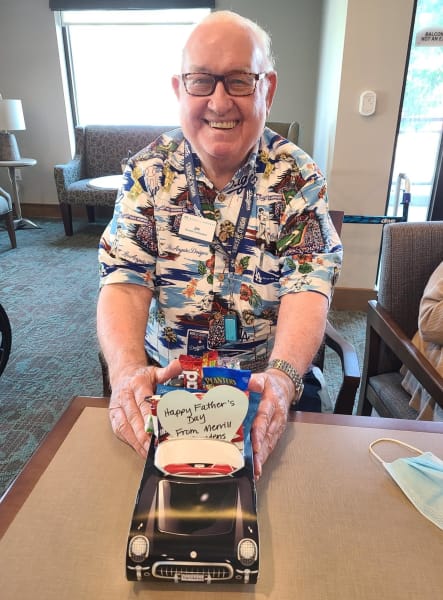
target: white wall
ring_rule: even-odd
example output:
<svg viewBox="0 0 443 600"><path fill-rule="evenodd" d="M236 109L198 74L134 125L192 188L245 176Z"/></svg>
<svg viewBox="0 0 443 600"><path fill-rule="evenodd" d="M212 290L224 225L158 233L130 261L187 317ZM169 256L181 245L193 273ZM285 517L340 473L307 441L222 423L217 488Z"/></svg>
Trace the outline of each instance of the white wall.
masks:
<svg viewBox="0 0 443 600"><path fill-rule="evenodd" d="M56 195L53 173L54 164L70 159L70 149L67 125L67 119L62 88L61 75L53 13L49 9L49 0L0 0L0 92L4 98L18 98L22 100L26 126L26 131L15 132L21 155L37 159L38 163L35 167L22 169L21 198L23 203L58 203ZM8 185L5 173L0 171L1 182Z"/></svg>
<svg viewBox="0 0 443 600"><path fill-rule="evenodd" d="M357 214L377 214L384 210L412 10L413 0L268 0L218 0L217 8L232 9L259 22L272 34L279 75L279 87L271 115L272 120L298 120L301 125L300 145L313 156L328 173L331 207ZM0 92L5 98L22 98L27 130L16 134L22 156L37 158L36 167L24 169L21 190L23 203L57 204L53 172L53 165L70 159L69 127L66 113L54 18L47 0L0 0ZM339 286L371 288L374 284L380 233L378 226L344 225L345 263ZM373 88L378 92L377 114L366 119L357 114L358 97L362 89ZM8 186L5 170L0 170L0 185Z"/></svg>
<svg viewBox="0 0 443 600"><path fill-rule="evenodd" d="M325 173L329 172L334 153L335 138L340 92L341 76L348 0L324 0L323 19L321 38L320 59L318 75L318 83L316 103L316 122L313 153L318 164Z"/></svg>
<svg viewBox="0 0 443 600"><path fill-rule="evenodd" d="M330 144L327 166L327 173L331 206L343 210L348 214L384 215L389 183L389 175L394 148L397 123L414 0L348 0L341 74L336 75L340 80L335 137ZM344 224L342 235L345 251L344 267L339 283L340 287L372 288L375 284L382 225ZM367 89L377 92L377 108L374 116L364 117L357 112L360 93ZM318 122L317 126L321 128L323 123Z"/></svg>
<svg viewBox="0 0 443 600"><path fill-rule="evenodd" d="M217 9L233 10L238 13L257 22L271 35L273 52L276 59L276 64L279 77L279 84L269 120L280 121L299 121L300 125L299 144L310 154L313 150L313 137L315 116L314 105L315 100L319 54L323 0L258 0L217 0L216 5Z"/></svg>

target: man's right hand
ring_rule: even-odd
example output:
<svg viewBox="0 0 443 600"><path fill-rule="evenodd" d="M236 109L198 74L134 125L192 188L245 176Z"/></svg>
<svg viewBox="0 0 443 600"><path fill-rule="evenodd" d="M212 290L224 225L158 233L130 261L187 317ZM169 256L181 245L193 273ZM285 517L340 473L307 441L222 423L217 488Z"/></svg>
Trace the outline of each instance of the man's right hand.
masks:
<svg viewBox="0 0 443 600"><path fill-rule="evenodd" d="M149 366L126 368L122 374L112 382L112 393L109 406L109 413L112 429L119 439L133 447L140 456L145 459L149 448L151 436L145 430L150 414L150 405L145 399L155 394L157 384L166 382L170 379L179 375L182 371L179 360L174 360L164 368Z"/></svg>

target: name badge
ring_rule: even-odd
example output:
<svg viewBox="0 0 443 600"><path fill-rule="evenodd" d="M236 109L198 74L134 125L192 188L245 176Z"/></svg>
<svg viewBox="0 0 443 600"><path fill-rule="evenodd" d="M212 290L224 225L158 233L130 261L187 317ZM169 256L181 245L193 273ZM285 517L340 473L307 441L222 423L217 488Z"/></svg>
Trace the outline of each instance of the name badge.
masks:
<svg viewBox="0 0 443 600"><path fill-rule="evenodd" d="M198 240L209 242L213 242L216 226L216 221L208 219L188 213L182 214L179 231L179 235L183 237Z"/></svg>

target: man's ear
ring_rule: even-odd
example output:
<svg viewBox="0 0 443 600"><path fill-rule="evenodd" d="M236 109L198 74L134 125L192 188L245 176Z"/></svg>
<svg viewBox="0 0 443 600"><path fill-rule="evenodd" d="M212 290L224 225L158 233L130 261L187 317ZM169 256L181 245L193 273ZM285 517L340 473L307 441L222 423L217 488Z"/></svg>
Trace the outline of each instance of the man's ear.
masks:
<svg viewBox="0 0 443 600"><path fill-rule="evenodd" d="M181 80L179 75L173 75L171 81L174 92L177 98L178 99L179 99L180 93L180 86Z"/></svg>
<svg viewBox="0 0 443 600"><path fill-rule="evenodd" d="M269 114L277 87L277 72L273 71L267 74L268 87L266 95L267 114Z"/></svg>

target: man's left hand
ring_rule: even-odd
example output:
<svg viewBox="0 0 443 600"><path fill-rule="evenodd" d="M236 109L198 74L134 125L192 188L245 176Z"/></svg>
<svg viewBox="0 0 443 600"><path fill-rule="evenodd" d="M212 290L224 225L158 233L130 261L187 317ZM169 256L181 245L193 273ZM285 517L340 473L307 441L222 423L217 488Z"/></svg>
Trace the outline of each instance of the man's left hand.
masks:
<svg viewBox="0 0 443 600"><path fill-rule="evenodd" d="M261 399L252 426L251 438L254 455L254 465L255 473L257 480L261 475L263 466L269 456L274 449L286 426L290 406L295 392L293 384L285 374L273 371L269 372L253 374L249 384L249 391L261 393Z"/></svg>

